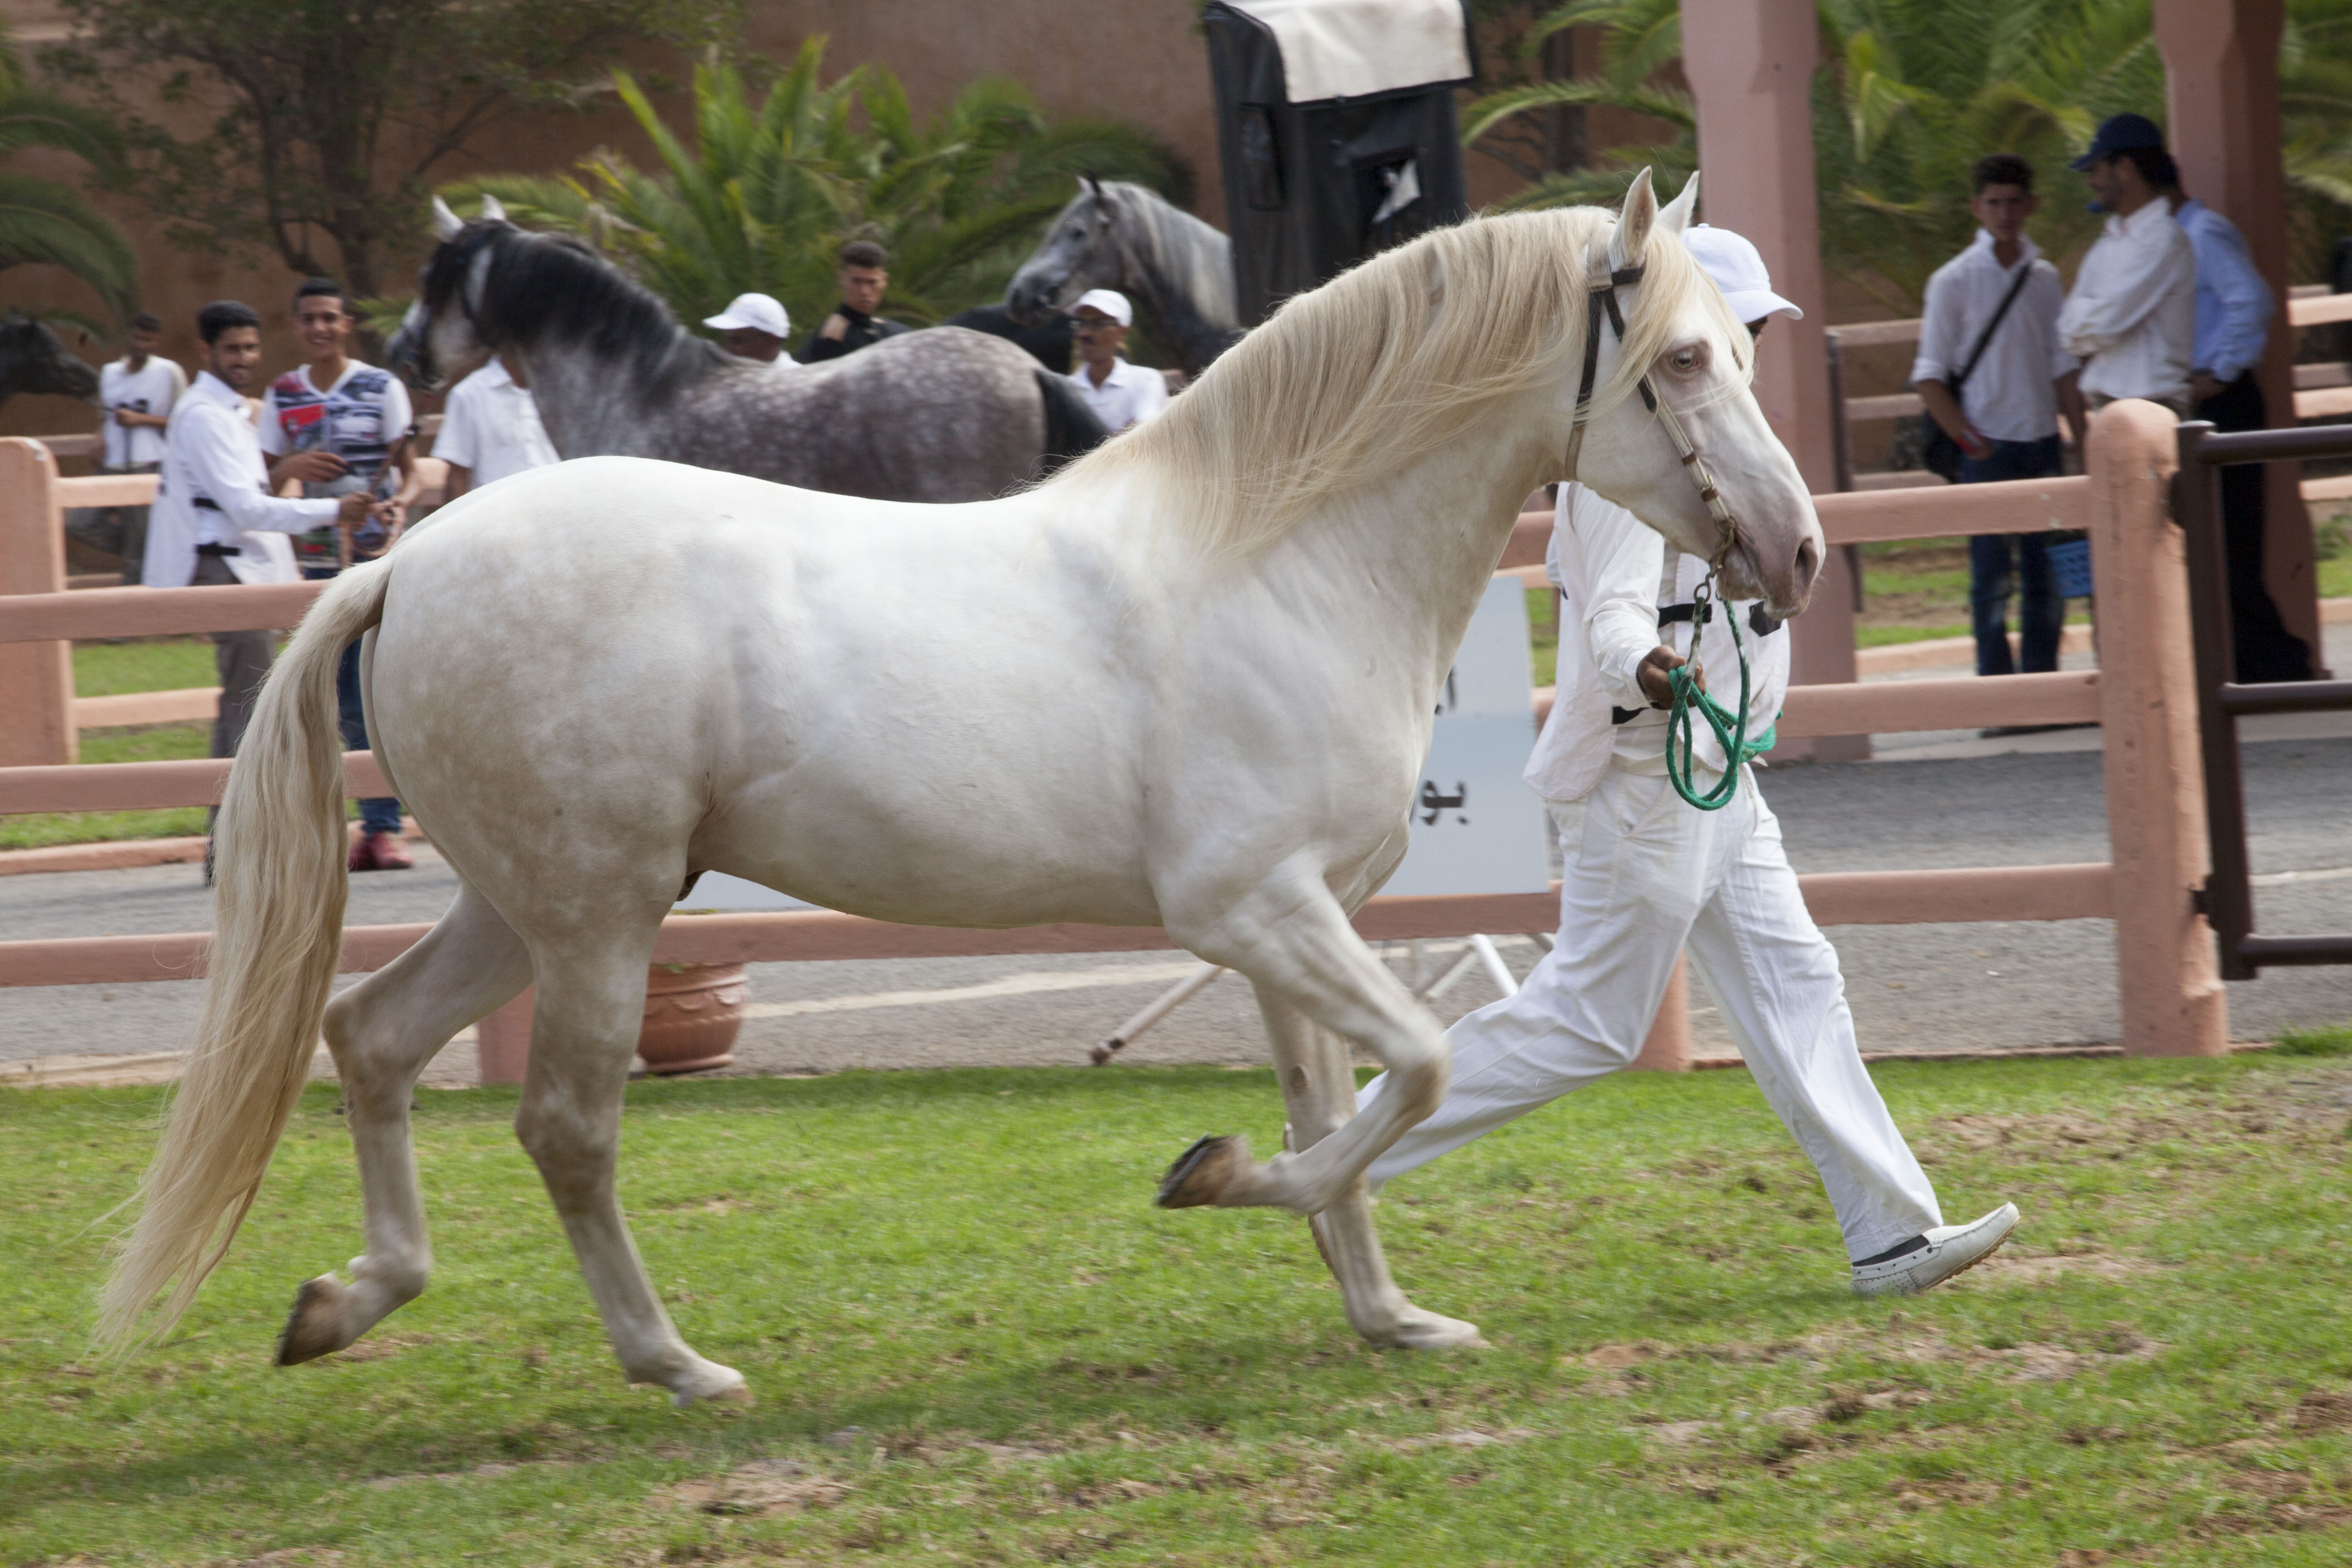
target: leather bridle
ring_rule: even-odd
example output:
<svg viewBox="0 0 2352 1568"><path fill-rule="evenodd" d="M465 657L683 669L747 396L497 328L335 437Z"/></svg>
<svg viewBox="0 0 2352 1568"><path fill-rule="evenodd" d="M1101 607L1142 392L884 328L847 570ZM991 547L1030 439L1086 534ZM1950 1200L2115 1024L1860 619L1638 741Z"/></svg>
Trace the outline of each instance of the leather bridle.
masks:
<svg viewBox="0 0 2352 1568"><path fill-rule="evenodd" d="M1595 272L1588 277L1588 316L1580 381L1567 451L1569 476L1574 478L1596 387L1601 332L1604 319L1622 347L1626 337L1625 323L1616 294L1617 288L1639 284L1646 274L1645 265ZM1658 395L1646 371L1636 384L1644 406L1659 419L1711 516L1722 530L1722 538L1710 562L1711 570L1719 572L1738 541L1738 524L1699 453L1671 406Z"/></svg>

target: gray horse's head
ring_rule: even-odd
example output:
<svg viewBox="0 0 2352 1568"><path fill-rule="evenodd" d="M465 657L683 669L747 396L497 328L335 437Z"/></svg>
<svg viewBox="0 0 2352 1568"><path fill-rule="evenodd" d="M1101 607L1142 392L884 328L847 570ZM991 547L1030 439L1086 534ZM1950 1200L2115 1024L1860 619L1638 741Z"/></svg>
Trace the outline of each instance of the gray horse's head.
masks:
<svg viewBox="0 0 2352 1568"><path fill-rule="evenodd" d="M1033 326L1045 322L1092 287L1118 287L1128 281L1121 231L1126 216L1115 191L1090 174L1082 176L1078 193L1055 218L1041 246L1015 274L1004 297L1009 316L1016 322Z"/></svg>
<svg viewBox="0 0 2352 1568"><path fill-rule="evenodd" d="M482 329L484 295L494 250L502 235L519 234L494 196L485 195L479 218L464 223L437 194L431 204L436 246L422 267L418 294L385 350L389 368L411 384L426 391L442 390L479 368L504 345L491 340Z"/></svg>
<svg viewBox="0 0 2352 1568"><path fill-rule="evenodd" d="M58 395L95 402L100 391L99 371L71 353L43 322L27 315L15 314L0 323L0 402L14 393Z"/></svg>

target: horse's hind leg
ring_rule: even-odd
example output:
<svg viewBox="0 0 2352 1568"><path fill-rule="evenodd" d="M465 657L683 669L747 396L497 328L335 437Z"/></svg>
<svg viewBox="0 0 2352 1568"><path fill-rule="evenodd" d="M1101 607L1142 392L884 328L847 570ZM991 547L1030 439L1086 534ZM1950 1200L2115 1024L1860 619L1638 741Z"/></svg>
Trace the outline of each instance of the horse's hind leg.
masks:
<svg viewBox="0 0 2352 1568"><path fill-rule="evenodd" d="M1307 1219L1319 1249L1340 1287L1349 1322L1363 1338L1375 1345L1423 1348L1485 1344L1475 1326L1415 1307L1394 1284L1378 1239L1364 1182L1360 1176L1333 1203ZM1355 1088L1346 1042L1260 988L1259 998L1285 1099L1289 1126L1287 1147L1301 1153L1334 1132L1355 1113Z"/></svg>
<svg viewBox="0 0 2352 1568"><path fill-rule="evenodd" d="M278 1363L292 1365L346 1347L394 1310L423 1292L431 1266L409 1124L412 1092L424 1066L459 1030L519 994L530 980L530 956L520 938L480 894L463 883L450 909L422 940L383 969L336 998L327 1009L324 1032L335 1060L362 1181L366 1251L351 1261L352 1285L323 1275L302 1285L278 1346Z"/></svg>
<svg viewBox="0 0 2352 1568"><path fill-rule="evenodd" d="M516 1125L520 1141L538 1166L571 1241L628 1382L665 1385L681 1406L700 1398L748 1397L740 1374L697 1355L682 1340L654 1291L629 1234L614 1188L621 1113L628 1072L641 1029L648 965L661 909L640 929L571 935L562 949L541 946L530 1065Z"/></svg>

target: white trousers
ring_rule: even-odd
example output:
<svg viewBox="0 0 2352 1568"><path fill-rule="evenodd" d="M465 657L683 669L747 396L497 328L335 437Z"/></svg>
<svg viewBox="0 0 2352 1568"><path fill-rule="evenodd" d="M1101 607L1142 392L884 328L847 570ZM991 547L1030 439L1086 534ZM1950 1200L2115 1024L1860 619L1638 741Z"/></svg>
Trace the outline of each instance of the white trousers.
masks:
<svg viewBox="0 0 2352 1568"><path fill-rule="evenodd" d="M1453 1060L1449 1092L1439 1109L1374 1161L1368 1176L1374 1187L1634 1060L1661 1003L1678 955L1688 948L1761 1092L1818 1168L1853 1260L1866 1259L1943 1223L1936 1197L1861 1061L1835 952L1811 919L1784 852L1780 826L1748 774L1734 801L1717 812L1698 811L1679 799L1666 779L1612 768L1584 801L1552 805L1564 854L1560 933L1517 993L1461 1019L1447 1034ZM1360 1110L1381 1090L1384 1075L1360 1091Z"/></svg>

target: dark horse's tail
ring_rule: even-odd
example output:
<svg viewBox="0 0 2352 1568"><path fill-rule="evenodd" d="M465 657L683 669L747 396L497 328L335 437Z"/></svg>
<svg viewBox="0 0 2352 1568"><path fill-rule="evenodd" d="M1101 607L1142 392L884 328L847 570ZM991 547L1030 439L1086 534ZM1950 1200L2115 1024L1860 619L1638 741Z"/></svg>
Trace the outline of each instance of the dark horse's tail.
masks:
<svg viewBox="0 0 2352 1568"><path fill-rule="evenodd" d="M1041 368L1034 372L1044 402L1045 431L1038 477L1049 476L1068 463L1102 444L1111 434L1064 378Z"/></svg>

